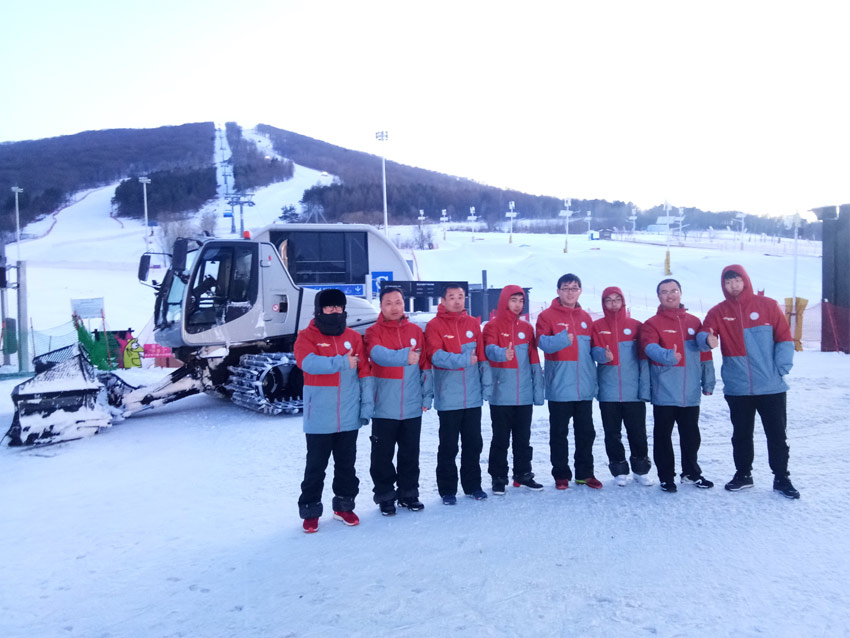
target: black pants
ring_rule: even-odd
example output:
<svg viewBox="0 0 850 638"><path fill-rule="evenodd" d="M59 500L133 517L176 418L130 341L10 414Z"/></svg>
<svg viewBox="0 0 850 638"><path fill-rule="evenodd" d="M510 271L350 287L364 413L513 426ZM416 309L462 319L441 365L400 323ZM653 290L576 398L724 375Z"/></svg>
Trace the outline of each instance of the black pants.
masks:
<svg viewBox="0 0 850 638"><path fill-rule="evenodd" d="M331 453L334 459L334 477L332 486L334 495L332 506L334 511L353 511L355 498L359 491L359 481L355 472L357 430L326 434L306 434L307 451L306 464L299 502L299 513L302 518L316 518L322 516L323 508L321 500L324 485L325 473Z"/></svg>
<svg viewBox="0 0 850 638"><path fill-rule="evenodd" d="M682 407L674 406L653 406L654 426L653 434L654 444L654 460L660 482L672 482L675 477L675 460L672 441L673 427L677 424L679 433L682 469L684 475L693 476L701 476L701 471L697 460L701 439L698 423L699 419L699 406Z"/></svg>
<svg viewBox="0 0 850 638"><path fill-rule="evenodd" d="M461 455L460 482L465 494L470 494L481 489L481 479L480 456L483 446L481 431L481 407L438 412L439 422L439 441L436 474L439 495L456 495L458 484L458 472L455 460L459 450L458 442L459 436L462 447Z"/></svg>
<svg viewBox="0 0 850 638"><path fill-rule="evenodd" d="M599 402L605 438L605 447L609 462L609 468L613 476L629 474L629 466L634 474L647 474L651 466L648 454L648 448L646 432L646 406L643 401L635 402ZM625 425L630 451L629 463L626 459L625 450L622 441L622 425Z"/></svg>
<svg viewBox="0 0 850 638"><path fill-rule="evenodd" d="M421 422L421 417L402 420L379 418L372 418L371 453L370 473L374 484L374 501L378 503L399 498L419 497L419 461ZM393 458L397 447L397 465L393 466Z"/></svg>
<svg viewBox="0 0 850 638"><path fill-rule="evenodd" d="M733 427L732 445L734 462L737 471L743 473L751 473L754 455L753 436L754 432L755 412L759 413L767 440L769 466L776 476L787 476L788 470L789 448L786 437L786 392L772 395L730 396L725 397L730 409L730 416Z"/></svg>
<svg viewBox="0 0 850 638"><path fill-rule="evenodd" d="M572 418L574 425L575 447L574 459L576 480L582 480L594 476L592 447L595 439L595 432L592 419L592 400L585 401L565 402L548 401L550 417L550 458L552 465L552 474L555 480L565 479L571 481L572 475L569 465L569 445L568 441L569 423Z"/></svg>
<svg viewBox="0 0 850 638"><path fill-rule="evenodd" d="M531 464L533 452L530 442L530 434L533 406L529 405L513 406L504 406L490 405L490 410L493 434L490 447L488 471L495 483L508 484L508 468L507 455L509 446L512 438L513 460L513 479L533 478Z"/></svg>

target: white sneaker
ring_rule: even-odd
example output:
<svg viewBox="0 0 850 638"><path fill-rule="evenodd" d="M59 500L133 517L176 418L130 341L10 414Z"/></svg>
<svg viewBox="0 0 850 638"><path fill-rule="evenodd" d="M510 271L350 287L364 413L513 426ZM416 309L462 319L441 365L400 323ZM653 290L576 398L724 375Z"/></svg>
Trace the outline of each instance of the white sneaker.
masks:
<svg viewBox="0 0 850 638"><path fill-rule="evenodd" d="M629 479L628 475L623 474L621 475L615 475L614 480L616 485L622 487L627 485Z"/></svg>
<svg viewBox="0 0 850 638"><path fill-rule="evenodd" d="M635 478L641 485L646 486L651 486L655 484L655 480L648 474L639 475L641 474L635 474Z"/></svg>

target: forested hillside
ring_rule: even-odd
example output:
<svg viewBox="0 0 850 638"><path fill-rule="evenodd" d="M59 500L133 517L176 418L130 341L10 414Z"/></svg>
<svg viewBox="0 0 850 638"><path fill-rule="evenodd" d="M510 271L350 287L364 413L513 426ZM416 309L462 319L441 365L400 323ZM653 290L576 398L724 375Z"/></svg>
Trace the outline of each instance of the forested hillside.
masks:
<svg viewBox="0 0 850 638"><path fill-rule="evenodd" d="M29 141L0 144L0 231L14 228L14 198L11 192L12 185L24 188L19 198L22 225L60 207L74 192L110 183L128 175L139 175L178 169L185 170L206 168L212 166L215 125L211 122L162 127L154 129L116 129L100 131L88 131L73 135Z"/></svg>
<svg viewBox="0 0 850 638"><path fill-rule="evenodd" d="M444 208L452 221L466 222L470 207L475 207L476 215L490 226L504 221L509 202L513 200L520 219L550 220L548 224L539 225L535 228L542 232L563 232L564 223L559 214L564 208L563 199L547 196L537 196L480 184L472 180L386 161L388 209L391 223L415 223L421 209L433 222ZM382 223L383 215L381 160L379 156L347 149L272 126L261 124L256 129L270 138L277 153L299 164L338 176L338 182L328 186L316 186L307 190L302 201L307 214L321 212L328 221ZM571 233L587 230L586 213L591 212L591 229L631 228L632 203L619 201L573 199L571 204L574 220L570 224ZM695 208L684 208L686 231L734 227L736 211L712 213ZM781 219L748 216L745 223L750 232L789 236L791 232ZM661 203L657 207L637 212L636 230L644 230L665 214ZM817 239L821 224L802 224L801 235Z"/></svg>

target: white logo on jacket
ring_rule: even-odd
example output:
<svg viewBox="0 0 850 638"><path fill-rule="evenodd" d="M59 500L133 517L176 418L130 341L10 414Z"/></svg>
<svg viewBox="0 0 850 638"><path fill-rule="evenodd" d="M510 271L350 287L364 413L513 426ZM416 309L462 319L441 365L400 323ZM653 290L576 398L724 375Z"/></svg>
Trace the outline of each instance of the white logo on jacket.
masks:
<svg viewBox="0 0 850 638"><path fill-rule="evenodd" d="M348 350L352 348L352 343L346 340L343 344L345 349Z"/></svg>
<svg viewBox="0 0 850 638"><path fill-rule="evenodd" d="M473 331L469 330L467 330L466 333L466 337L468 338L472 338L474 335Z"/></svg>
<svg viewBox="0 0 850 638"><path fill-rule="evenodd" d="M695 330L692 328L687 328L689 329L687 331L689 335L693 335L695 334Z"/></svg>
<svg viewBox="0 0 850 638"><path fill-rule="evenodd" d="M581 322L581 326L583 329L587 329L587 323L584 321Z"/></svg>
<svg viewBox="0 0 850 638"><path fill-rule="evenodd" d="M517 335L519 339L525 339L526 337L525 333L521 331Z"/></svg>
<svg viewBox="0 0 850 638"><path fill-rule="evenodd" d="M632 334L632 330L629 328L625 328L622 332L626 335L630 335Z"/></svg>
<svg viewBox="0 0 850 638"><path fill-rule="evenodd" d="M410 341L411 346L416 346L416 342L417 343L415 338L411 338Z"/></svg>
<svg viewBox="0 0 850 638"><path fill-rule="evenodd" d="M760 316L758 312L754 311L753 311L749 316L751 320L757 320L759 317Z"/></svg>

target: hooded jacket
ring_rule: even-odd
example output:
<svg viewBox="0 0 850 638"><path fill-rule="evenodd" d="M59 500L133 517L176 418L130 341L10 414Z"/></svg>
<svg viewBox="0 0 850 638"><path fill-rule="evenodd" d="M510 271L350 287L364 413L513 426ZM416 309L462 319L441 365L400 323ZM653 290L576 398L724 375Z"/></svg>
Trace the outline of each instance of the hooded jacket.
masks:
<svg viewBox="0 0 850 638"><path fill-rule="evenodd" d="M630 317L624 303L618 311L614 312L605 306L604 299L615 293L625 300L625 296L619 287L608 287L602 293L604 317L593 322L591 338L592 354L597 364L598 398L599 402L625 402L648 401L650 397L649 365L640 348L640 336L641 322ZM608 362L606 356L606 348L610 349L614 359Z"/></svg>
<svg viewBox="0 0 850 638"><path fill-rule="evenodd" d="M710 351L701 352L696 337L701 328L700 319L686 312L686 308L668 309L659 306L657 314L646 321L641 328L641 349L649 359L651 400L652 405L667 406L691 407L700 405L701 391L711 395L715 385L714 369ZM683 356L677 364L673 347Z"/></svg>
<svg viewBox="0 0 850 638"><path fill-rule="evenodd" d="M479 407L489 398L491 387L491 373L485 355L479 321L465 312L449 312L442 303L438 307L437 316L427 324L425 332L427 365L433 369L434 404L437 411L444 411ZM471 354L477 355L478 364L471 364Z"/></svg>
<svg viewBox="0 0 850 638"><path fill-rule="evenodd" d="M721 276L721 287L726 299L712 308L707 315L702 329L707 334L712 330L720 339L720 348L722 356L721 376L724 384L724 394L734 396L776 394L789 390L782 376L789 373L793 365L794 347L789 326L776 301L767 297L754 294L750 279L743 267L739 265L730 265L723 269ZM740 274L744 282L744 288L737 298L730 295L725 289L723 276L731 270Z"/></svg>
<svg viewBox="0 0 850 638"><path fill-rule="evenodd" d="M509 309L508 303L512 295L525 294L521 286L509 285L501 291L495 318L486 324L483 331L486 357L490 365L493 387L489 402L492 405L507 406L530 405L542 405L544 401L544 389L543 376L532 325L521 319ZM515 355L509 362L506 355L507 350L512 344Z"/></svg>
<svg viewBox="0 0 850 638"><path fill-rule="evenodd" d="M544 369L545 395L546 400L563 402L591 400L597 395L597 381L594 361L590 352L590 338L593 322L589 314L578 305L573 309L562 306L557 296L548 308L541 312L537 320L536 329L538 345L544 352L545 365ZM570 341L569 334L577 336L575 342Z"/></svg>
<svg viewBox="0 0 850 638"><path fill-rule="evenodd" d="M403 316L400 320L388 321L380 314L376 323L368 328L365 334L365 347L370 360L374 384L375 403L373 417L400 420L421 417L423 408L431 407L433 395L430 369L424 369L427 363L425 357L421 356L419 364L408 364L410 349L422 351L424 344L423 330Z"/></svg>
<svg viewBox="0 0 850 638"><path fill-rule="evenodd" d="M303 428L306 434L326 434L344 431L357 430L372 417L374 394L370 369L360 334L347 327L340 336L330 336L323 334L315 324L315 319L307 327L299 332L294 348L297 366L304 372L304 405ZM354 369L350 368L347 353L350 348L359 358L358 366Z"/></svg>

